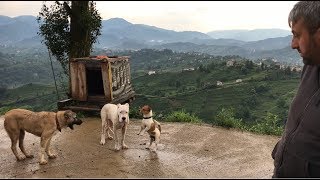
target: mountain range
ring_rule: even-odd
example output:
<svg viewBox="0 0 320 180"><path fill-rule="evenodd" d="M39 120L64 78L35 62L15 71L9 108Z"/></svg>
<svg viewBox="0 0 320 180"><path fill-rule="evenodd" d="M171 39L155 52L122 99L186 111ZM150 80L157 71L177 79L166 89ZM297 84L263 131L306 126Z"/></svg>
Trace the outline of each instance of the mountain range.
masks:
<svg viewBox="0 0 320 180"><path fill-rule="evenodd" d="M94 46L95 48L116 49L132 49L136 50L145 48L160 49L165 48L183 52L188 52L192 51L206 53L213 55L239 55L248 58L263 58L270 57L269 54L277 54L277 51L281 51L280 61L286 61L286 57L293 57L294 62L299 62L301 57L293 50L289 48L291 37L291 31L280 29L266 29L213 31L205 33L194 31L183 31L179 32L142 24L133 24L121 18L111 18L102 22L101 36L98 37L98 41ZM0 45L20 47L30 47L41 46L41 38L37 34L39 27L35 16L20 16L12 18L7 16L0 16Z"/></svg>

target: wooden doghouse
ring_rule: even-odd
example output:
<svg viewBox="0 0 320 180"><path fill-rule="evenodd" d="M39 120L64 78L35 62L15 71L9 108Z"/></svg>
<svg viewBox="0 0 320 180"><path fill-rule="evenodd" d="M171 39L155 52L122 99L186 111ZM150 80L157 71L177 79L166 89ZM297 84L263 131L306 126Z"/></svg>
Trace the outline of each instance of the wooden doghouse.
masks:
<svg viewBox="0 0 320 180"><path fill-rule="evenodd" d="M70 59L70 83L69 94L70 98L58 102L58 109L61 110L69 109L77 111L77 110L94 111L99 111L105 103L115 103L113 104L131 102L134 98L135 93L132 86L131 82L130 69L129 56L90 56L92 57L76 58Z"/></svg>

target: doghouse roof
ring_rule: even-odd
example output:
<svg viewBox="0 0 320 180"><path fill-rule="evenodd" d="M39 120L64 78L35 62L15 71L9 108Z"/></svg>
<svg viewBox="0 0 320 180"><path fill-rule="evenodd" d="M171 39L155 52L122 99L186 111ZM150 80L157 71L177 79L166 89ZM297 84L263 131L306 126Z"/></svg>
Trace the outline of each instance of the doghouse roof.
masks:
<svg viewBox="0 0 320 180"><path fill-rule="evenodd" d="M127 61L129 60L129 56L90 56L90 57L74 58L73 58L69 61L74 62L84 61L87 62L113 62L111 63L118 61Z"/></svg>

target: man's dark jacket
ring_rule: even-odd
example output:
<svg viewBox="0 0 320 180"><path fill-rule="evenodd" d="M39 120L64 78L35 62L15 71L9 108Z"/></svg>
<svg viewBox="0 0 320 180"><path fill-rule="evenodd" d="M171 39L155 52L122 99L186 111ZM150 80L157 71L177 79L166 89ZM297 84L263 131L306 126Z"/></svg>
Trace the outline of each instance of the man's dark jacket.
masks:
<svg viewBox="0 0 320 180"><path fill-rule="evenodd" d="M319 66L304 65L302 73L300 84L296 95L292 102L289 110L288 119L287 119L284 132L280 140L276 145L272 153L272 157L274 160L274 164L275 168L273 178L288 177L320 177L320 109L319 70Z"/></svg>

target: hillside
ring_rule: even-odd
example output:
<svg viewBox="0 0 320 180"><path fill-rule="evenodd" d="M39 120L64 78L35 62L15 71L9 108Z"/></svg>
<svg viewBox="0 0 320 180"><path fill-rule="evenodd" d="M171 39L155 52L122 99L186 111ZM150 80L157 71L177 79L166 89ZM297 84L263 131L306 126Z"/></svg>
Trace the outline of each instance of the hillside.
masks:
<svg viewBox="0 0 320 180"><path fill-rule="evenodd" d="M7 46L8 47L0 46L0 87L15 88L28 83L34 83L53 84L53 77L51 67L50 60L47 49L30 47L26 45L20 48ZM53 65L56 76L58 76L62 73L62 69L59 63L52 57Z"/></svg>
<svg viewBox="0 0 320 180"><path fill-rule="evenodd" d="M173 111L184 110L194 114L202 119L206 122L210 123L214 122L215 117L222 108L234 108L235 117L240 118L249 123L263 120L268 111L279 116L281 122L286 119L288 107L294 95L298 85L299 79L299 73L285 74L285 71L275 69L261 70L257 67L249 69L245 73L244 68L238 67L227 67L222 64L215 64L213 63L201 69L176 73L159 73L151 75L145 75L132 80L138 97L133 105L148 104L156 108L157 114L167 114ZM217 81L223 82L223 86L217 86ZM240 79L243 81L236 84L236 79Z"/></svg>
<svg viewBox="0 0 320 180"><path fill-rule="evenodd" d="M230 67L225 66L228 59L224 59L217 60L212 59L206 63L197 67L182 63L178 66L174 68L160 67L161 71L156 71L157 74L147 75L149 64L157 64L151 61L144 66L140 66L140 70L135 69L139 63L142 63L146 61L133 62L132 83L136 94L136 98L132 103L132 114L134 114L140 105L148 104L155 108L155 117L162 118L176 111L185 111L195 115L207 123L213 124L216 120L216 116L224 109L232 109L233 113L231 116L237 119L242 119L245 123L252 124L258 121L263 121L269 112L278 116L278 124L282 125L286 118L289 105L295 93L299 81L300 73L281 69L275 64L260 66L239 57L233 58L240 58L234 66ZM55 89L53 85L29 84L16 89L5 89L0 98L2 105L0 111L4 111L13 107L26 106L35 110L55 110L57 98ZM65 98L68 86L59 84L60 101ZM195 68L194 70L182 71L184 67ZM222 86L217 85L218 80L222 82ZM240 78L242 82L235 82ZM151 56L157 56L156 52ZM31 103L35 101L36 99L38 103Z"/></svg>

